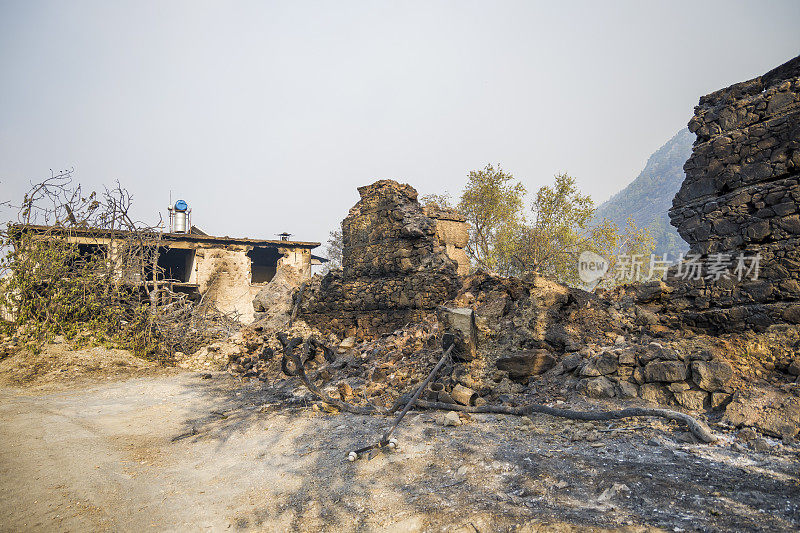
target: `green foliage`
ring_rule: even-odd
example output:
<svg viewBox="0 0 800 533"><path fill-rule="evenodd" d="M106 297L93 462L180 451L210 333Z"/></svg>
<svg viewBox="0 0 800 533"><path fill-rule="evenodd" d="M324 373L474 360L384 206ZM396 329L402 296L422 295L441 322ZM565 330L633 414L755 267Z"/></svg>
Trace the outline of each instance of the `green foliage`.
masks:
<svg viewBox="0 0 800 533"><path fill-rule="evenodd" d="M9 321L17 334L34 349L56 335L63 335L79 345L90 343L130 349L138 355L170 363L175 350L191 353L201 345L228 336L240 326L237 314L220 312L212 303L197 302L164 280L164 270L158 263L162 242L161 228L134 221L130 213L133 197L119 185L100 193L83 194L81 185L72 183L70 170L56 173L32 187L18 207L19 224L8 226L0 235L0 316Z"/></svg>
<svg viewBox="0 0 800 533"><path fill-rule="evenodd" d="M500 264L506 274L520 274L526 272L533 272L565 282L574 282L577 278L576 264L578 254L589 245L587 241L589 236L588 224L594 211L594 206L590 197L580 194L573 178L564 173L555 176L555 184L539 188L531 208L533 216L531 221L511 229L510 236L501 238L503 259Z"/></svg>
<svg viewBox="0 0 800 533"><path fill-rule="evenodd" d="M102 250L88 253L62 235L50 234L34 234L9 228L4 237L4 245L9 251L0 263L0 267L7 273L0 286L5 308L13 313L13 324L26 335L29 346L38 346L59 334L83 344L90 338L96 343L110 343L116 346L132 349L136 354L152 356L158 351L158 343L147 323L147 306L142 303L140 294L134 285L123 283L113 277L110 260Z"/></svg>
<svg viewBox="0 0 800 533"><path fill-rule="evenodd" d="M514 232L523 221L522 209L526 190L522 184L513 182L514 178L499 167L496 169L489 163L484 169L470 172L467 185L459 201L458 208L470 224L470 238L466 248L467 253L474 263L486 270L502 269L502 252L497 247L498 242L506 242L511 237L507 232Z"/></svg>
<svg viewBox="0 0 800 533"><path fill-rule="evenodd" d="M540 188L531 206L531 218L527 221L523 209L524 187L510 183L511 175L486 171L492 168L488 167L484 171L471 173L469 182L459 205L472 222L482 224L478 229L472 228L470 254L477 266L506 275L522 275L528 273L536 273L570 285L580 285L577 267L578 257L582 251L593 251L608 258L621 253L650 255L654 241L648 229L638 227L633 220L628 220L622 232L615 222L605 219L594 223L595 205L589 196L581 194L574 178L565 173L556 175L554 183Z"/></svg>
<svg viewBox="0 0 800 533"><path fill-rule="evenodd" d="M646 259L653 253L655 242L649 228L639 228L632 217L628 217L624 229L620 230L616 223L608 219L604 219L597 225L592 228L592 233L587 250L594 252L610 260L609 269L605 277L598 282L593 288L600 286L606 288L627 280L617 280L614 276L618 255L639 256Z"/></svg>

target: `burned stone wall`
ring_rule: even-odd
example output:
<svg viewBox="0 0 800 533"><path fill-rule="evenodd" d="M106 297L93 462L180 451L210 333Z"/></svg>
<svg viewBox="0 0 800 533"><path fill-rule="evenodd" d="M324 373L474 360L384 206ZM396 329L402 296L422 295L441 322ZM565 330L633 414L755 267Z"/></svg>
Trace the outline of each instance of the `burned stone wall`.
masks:
<svg viewBox="0 0 800 533"><path fill-rule="evenodd" d="M800 146L800 56L764 75L702 97L688 128L697 135L692 155L684 166L686 178L674 199L670 214L671 222L699 257L704 268L699 279L673 282L675 301L687 309L685 319L694 324L723 330L742 326L763 327L778 320L800 322ZM724 277L709 276L708 266L722 261L732 268ZM753 258L758 255L758 279L754 279ZM738 265L737 257L751 258ZM736 270L737 266L745 266L750 272Z"/></svg>
<svg viewBox="0 0 800 533"><path fill-rule="evenodd" d="M255 301L260 291L266 287L267 282L257 282L253 280L253 260L249 254L253 247L249 245L206 245L196 247L191 267L190 283L197 284L199 292L207 303L211 303L221 311L227 313L236 313L240 321L246 324L253 322L256 318L263 318L263 308ZM294 270L301 280L310 278L310 259L311 255L309 250L287 246L275 248L276 262L276 270L280 271L284 266Z"/></svg>
<svg viewBox="0 0 800 533"><path fill-rule="evenodd" d="M437 306L454 296L459 286L458 263L448 256L446 248L437 234L437 221L425 214L417 199L417 192L413 187L390 180L382 180L358 189L361 198L342 223L343 243L343 268L314 279L304 291L298 313L306 322L324 332L345 336L355 335L361 338L368 338L434 316Z"/></svg>
<svg viewBox="0 0 800 533"><path fill-rule="evenodd" d="M211 303L221 311L226 313L237 312L243 322L248 323L252 321L253 311L252 301L255 295L250 283L250 261L247 256L245 247L227 247L225 248L202 248L196 250L194 265L191 281L198 284L198 290L200 294L204 295L205 301Z"/></svg>

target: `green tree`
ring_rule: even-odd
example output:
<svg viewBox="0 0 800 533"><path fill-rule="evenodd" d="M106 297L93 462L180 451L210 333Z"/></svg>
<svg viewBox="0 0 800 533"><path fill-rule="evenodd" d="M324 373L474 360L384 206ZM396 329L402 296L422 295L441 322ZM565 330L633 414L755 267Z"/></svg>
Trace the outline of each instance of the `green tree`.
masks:
<svg viewBox="0 0 800 533"><path fill-rule="evenodd" d="M589 223L594 212L594 204L589 196L580 194L573 178L565 173L555 175L555 182L553 186L544 186L539 189L531 208L533 214L532 221L524 227L512 249L513 257L519 264L513 266L524 271L531 271L563 281L573 281L570 275L575 269L578 254L585 248L590 237Z"/></svg>
<svg viewBox="0 0 800 533"><path fill-rule="evenodd" d="M612 286L618 283L614 276L618 256L622 255L639 256L648 261L655 248L655 239L650 228L638 227L633 217L628 217L624 229L620 230L616 223L605 218L596 226L592 229L591 250L610 260L609 269L605 277L598 282L593 288L600 286L607 287Z"/></svg>
<svg viewBox="0 0 800 533"><path fill-rule="evenodd" d="M509 232L515 232L524 221L523 208L526 190L521 183L515 182L512 175L503 171L498 165L497 170L489 163L484 169L469 173L467 186L461 197L458 208L470 225L470 238L466 248L467 254L477 266L486 270L496 270L502 266L502 252L497 243L507 241Z"/></svg>
<svg viewBox="0 0 800 533"><path fill-rule="evenodd" d="M615 223L605 219L596 224L591 223L595 213L595 204L588 195L581 194L574 178L564 172L555 176L554 184L540 188L531 207L532 220L518 228L507 238L499 243L502 250L504 274L518 274L534 272L569 285L579 285L580 281L577 268L578 258L582 251L592 251L609 259L613 265L615 256L622 253L647 255L652 251L653 241L648 230L636 226L633 220L629 219L625 228L622 232Z"/></svg>
<svg viewBox="0 0 800 533"><path fill-rule="evenodd" d="M621 232L616 224L607 219L594 224L595 206L590 197L581 193L574 178L565 173L556 174L554 184L541 187L531 205L531 217L526 221L523 209L525 191L521 184L511 184L512 176L488 166L482 171L472 172L459 206L472 225L468 252L478 267L505 275L519 275L534 273L571 285L580 285L577 267L578 257L582 251L593 251L613 261L614 256L620 253L649 255L653 248L653 239L648 229L637 227L631 218ZM613 283L613 279L607 277L605 284Z"/></svg>

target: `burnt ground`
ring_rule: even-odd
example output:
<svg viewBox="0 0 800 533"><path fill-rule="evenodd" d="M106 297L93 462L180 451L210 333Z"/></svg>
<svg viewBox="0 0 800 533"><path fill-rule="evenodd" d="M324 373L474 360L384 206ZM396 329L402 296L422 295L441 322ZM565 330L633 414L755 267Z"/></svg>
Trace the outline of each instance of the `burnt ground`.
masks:
<svg viewBox="0 0 800 533"><path fill-rule="evenodd" d="M634 419L610 424L575 422L539 416L530 421L495 415L476 415L457 428L438 425L436 414L411 412L399 429L400 449L350 463L345 460L348 451L373 442L390 421L385 418L320 412L284 382L268 386L256 381L241 381L224 373L162 372L154 370L148 374L83 383L66 382L54 387L0 387L0 531L152 530L381 531L519 531L603 529L689 531L792 531L800 528L799 448L775 444L767 454L731 445L730 436L715 447L693 443L690 435L679 427L659 420Z"/></svg>

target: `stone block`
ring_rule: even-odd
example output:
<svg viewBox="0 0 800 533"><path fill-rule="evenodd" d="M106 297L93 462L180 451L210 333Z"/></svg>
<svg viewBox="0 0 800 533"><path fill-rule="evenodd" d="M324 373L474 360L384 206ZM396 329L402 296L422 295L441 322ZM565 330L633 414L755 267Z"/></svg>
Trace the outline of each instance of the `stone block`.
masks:
<svg viewBox="0 0 800 533"><path fill-rule="evenodd" d="M576 389L579 393L592 398L596 398L600 399L605 398L611 398L615 396L615 391L614 384L608 379L602 376L598 377L592 378L587 378L578 382Z"/></svg>
<svg viewBox="0 0 800 533"><path fill-rule="evenodd" d="M550 352L544 349L533 350L513 353L500 357L497 361L496 365L499 370L507 371L511 379L518 380L544 373L555 365L555 359Z"/></svg>
<svg viewBox="0 0 800 533"><path fill-rule="evenodd" d="M685 364L679 361L654 361L647 364L644 369L644 378L646 382L669 382L684 381L687 376L687 370Z"/></svg>
<svg viewBox="0 0 800 533"><path fill-rule="evenodd" d="M692 380L697 386L706 391L711 392L716 392L723 388L730 382L734 375L734 369L730 364L724 361L693 361L691 364L691 370Z"/></svg>
<svg viewBox="0 0 800 533"><path fill-rule="evenodd" d="M698 411L706 409L710 406L709 393L701 390L687 390L680 392L673 392L675 400L678 404L690 410Z"/></svg>
<svg viewBox="0 0 800 533"><path fill-rule="evenodd" d="M668 405L672 399L672 393L669 391L662 385L654 383L645 383L639 387L639 397L648 402L660 405Z"/></svg>

